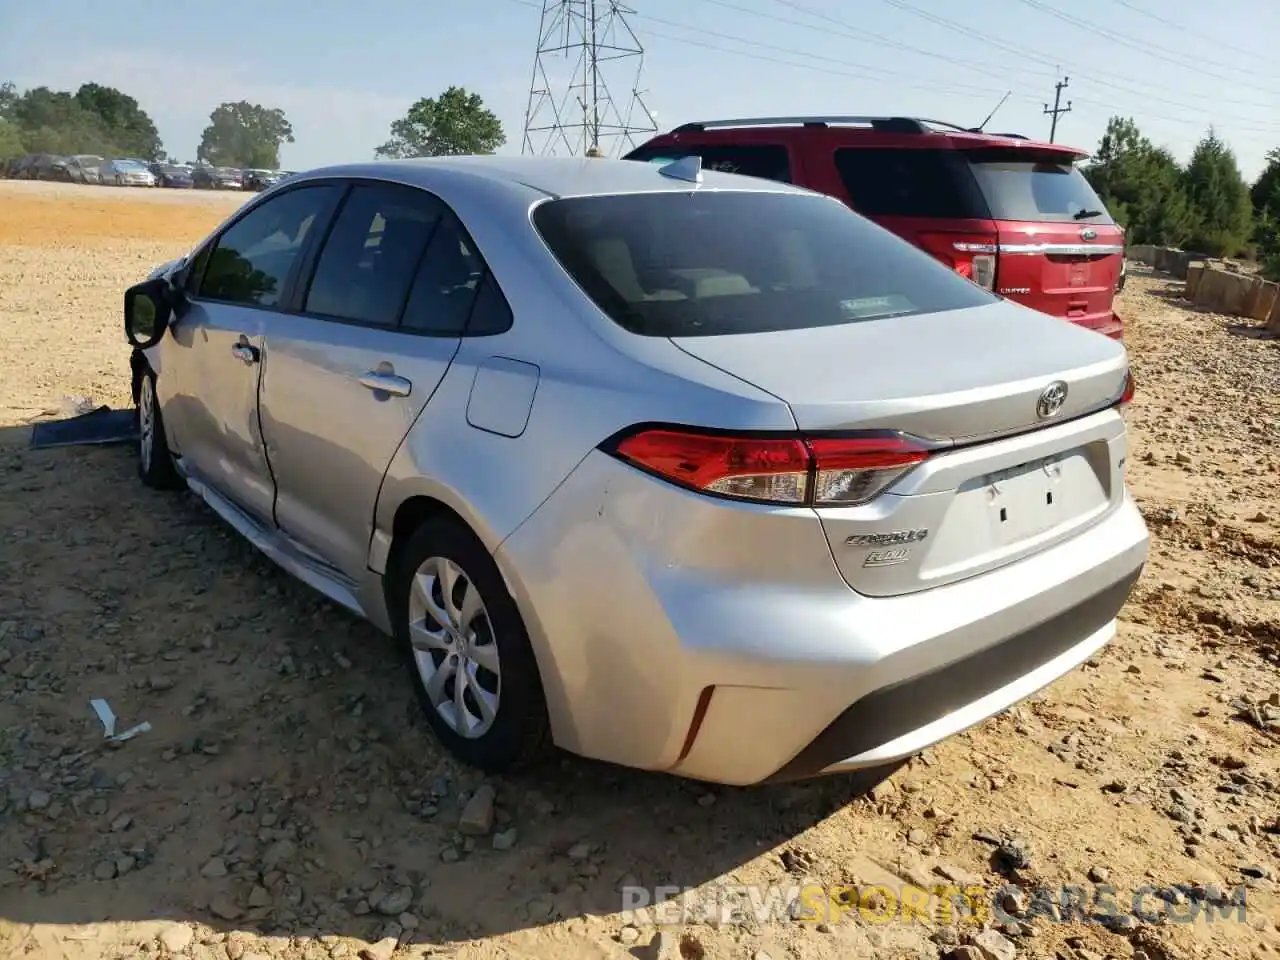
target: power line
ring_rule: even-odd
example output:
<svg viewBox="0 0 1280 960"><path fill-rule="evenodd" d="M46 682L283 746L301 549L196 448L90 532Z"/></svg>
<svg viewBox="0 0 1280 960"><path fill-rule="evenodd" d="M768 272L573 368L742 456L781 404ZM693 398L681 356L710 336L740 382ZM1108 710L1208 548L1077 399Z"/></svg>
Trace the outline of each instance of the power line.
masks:
<svg viewBox="0 0 1280 960"><path fill-rule="evenodd" d="M636 13L638 20L657 22L680 29L793 56L801 59L792 60L657 31L645 26L641 31L646 37L787 67L805 70L823 75L857 79L898 89L917 89L929 92L945 92L960 97L977 100L1004 93L1005 89L950 82L928 83L909 73L879 69L874 72L855 72L849 69L844 59L818 56L809 51L773 45L728 34L705 30L701 27ZM1184 116L1169 116L1144 110L1139 111L1144 118L1200 127L1203 122ZM1236 138L1240 143L1271 143L1275 130L1235 124L1234 129L1263 135L1266 139ZM1117 104L1076 97L1082 104L1095 105L1112 113L1117 112ZM543 5L535 0L506 0L531 9L541 9ZM1038 104L1043 101L1024 95L1014 95L1021 101ZM841 64L843 69L819 65L813 61ZM788 24L812 29L811 25L783 19ZM704 0L727 6L727 0ZM964 89L975 91L971 93L957 92ZM895 77L909 78L905 82ZM1139 91L1138 96L1149 99ZM750 8L740 7L745 12Z"/></svg>
<svg viewBox="0 0 1280 960"><path fill-rule="evenodd" d="M1186 32L1188 28L1184 25L1175 22L1142 8L1128 0L1113 0L1118 4L1141 16L1166 26L1180 33ZM1212 40L1215 45L1251 58L1271 62L1274 57L1232 45L1216 37Z"/></svg>
<svg viewBox="0 0 1280 960"><path fill-rule="evenodd" d="M881 0L892 7L1023 59L1027 59L1056 69L1065 62L1059 57L1039 52L1021 43L1015 44L1001 40L987 32L975 30L965 24L942 17L904 0ZM1096 68L1081 70L1078 64L1065 64L1081 79L1100 87L1114 89L1140 97L1145 101L1153 101L1180 107L1186 106L1184 100L1174 100L1128 86L1126 84L1153 87L1143 81L1110 71ZM1201 99L1215 103L1215 115L1222 117L1234 115L1220 112L1221 98L1211 95L1188 92L1183 97ZM1255 107L1269 115L1274 109L1273 102L1236 101L1238 106ZM1114 108L1112 104L1078 98L1083 103L1094 103L1100 106ZM1098 79L1103 77L1117 78L1120 82Z"/></svg>
<svg viewBox="0 0 1280 960"><path fill-rule="evenodd" d="M865 79L864 74L858 74L816 65L807 61L815 59L812 53L802 50L787 50L796 56L801 56L804 60L784 60L744 50L738 50L684 37L678 37L644 28L645 36L653 37L678 44L684 44L755 60L771 63L835 77L853 77L857 79ZM1262 138L1240 137L1236 138L1239 142L1250 143L1274 143L1275 130L1247 127L1235 127L1241 131L1260 134ZM1171 116L1163 114L1154 114L1144 109L1143 118L1201 127L1201 122L1182 116ZM903 83L899 81L887 81L881 77L872 78L872 82L883 83L894 88L913 87L932 92L939 89L936 87L923 87L918 83ZM1115 104L1094 100L1086 100L1081 97L1075 97L1086 104L1096 105L1115 114ZM1043 102L1027 96L1019 96L1018 99L1033 104ZM735 37L735 41L744 44L753 44L757 42ZM944 91L955 94L955 88L948 83ZM989 95L1005 92L990 88L985 92ZM959 96L976 97L975 93L960 93ZM525 3L525 0L511 0L511 3ZM700 29L697 27L681 27L685 29ZM782 51L786 47L777 47Z"/></svg>
<svg viewBox="0 0 1280 960"><path fill-rule="evenodd" d="M1064 76L1062 80L1055 83L1054 105L1051 110L1046 102L1043 112L1047 115L1052 115L1049 143L1054 143L1059 116L1071 111L1073 105L1069 100L1065 108L1060 106L1061 91L1069 85L1069 77Z"/></svg>
<svg viewBox="0 0 1280 960"><path fill-rule="evenodd" d="M882 81L884 77L910 77L914 75L895 71L848 69L846 59L819 55L737 36L648 15L639 15L641 20L686 30L695 31L703 35L772 51L803 57L807 59L838 64L846 67L839 73L853 78ZM968 89L985 96L1000 92L999 88L952 81L934 83L917 79L912 82L893 81L894 87L918 89L933 92L955 93L956 89ZM680 38L667 38L683 42L693 42ZM653 33L645 27L645 33Z"/></svg>
<svg viewBox="0 0 1280 960"><path fill-rule="evenodd" d="M1039 0L1018 0L1023 4L1078 28L1110 40L1120 45L1181 68L1194 70L1202 74L1231 83L1239 83L1239 80L1205 69L1205 63L1231 70L1236 70L1240 68L1197 57L1193 58L1188 55L1146 41L1137 43L1124 36L1058 10ZM1277 91L1266 90L1271 94Z"/></svg>

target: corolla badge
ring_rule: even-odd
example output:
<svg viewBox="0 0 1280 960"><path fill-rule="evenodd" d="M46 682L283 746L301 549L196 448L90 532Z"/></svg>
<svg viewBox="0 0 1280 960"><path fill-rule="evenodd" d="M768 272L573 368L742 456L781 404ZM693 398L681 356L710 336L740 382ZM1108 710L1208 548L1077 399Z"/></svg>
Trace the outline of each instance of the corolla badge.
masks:
<svg viewBox="0 0 1280 960"><path fill-rule="evenodd" d="M1089 241L1096 239L1097 235L1097 231L1090 228L1086 228L1081 231L1080 236L1082 240Z"/></svg>
<svg viewBox="0 0 1280 960"><path fill-rule="evenodd" d="M1063 381L1058 380L1053 382L1046 386L1039 396L1036 408L1037 416L1041 419L1048 419L1059 413L1065 404L1068 392L1068 385Z"/></svg>
<svg viewBox="0 0 1280 960"><path fill-rule="evenodd" d="M929 534L928 528L919 528L880 533L851 535L846 538L846 545L854 547L883 547L917 543L927 538Z"/></svg>

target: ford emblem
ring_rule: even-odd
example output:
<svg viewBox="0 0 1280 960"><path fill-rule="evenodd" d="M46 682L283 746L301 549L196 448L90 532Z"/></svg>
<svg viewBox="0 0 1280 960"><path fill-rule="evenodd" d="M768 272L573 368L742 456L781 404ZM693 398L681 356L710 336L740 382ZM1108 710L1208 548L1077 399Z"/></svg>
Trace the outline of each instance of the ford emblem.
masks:
<svg viewBox="0 0 1280 960"><path fill-rule="evenodd" d="M1089 241L1096 239L1097 235L1097 231L1093 229L1088 228L1081 231L1080 236L1082 240Z"/></svg>

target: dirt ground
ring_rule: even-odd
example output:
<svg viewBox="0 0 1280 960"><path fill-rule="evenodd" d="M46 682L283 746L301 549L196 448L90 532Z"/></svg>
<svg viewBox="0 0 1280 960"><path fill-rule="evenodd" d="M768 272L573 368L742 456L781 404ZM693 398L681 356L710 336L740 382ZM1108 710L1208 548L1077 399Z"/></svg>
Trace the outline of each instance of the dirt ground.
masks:
<svg viewBox="0 0 1280 960"><path fill-rule="evenodd" d="M137 484L130 447L27 450L29 424L86 404L127 402L127 354L119 318L122 289L199 239L242 197L0 182L0 554L0 955L43 960L178 954L201 960L418 956L558 958L1063 958L1275 957L1280 840L1280 343L1186 306L1178 283L1134 271L1122 302L1139 390L1131 417L1130 481L1155 534L1151 563L1123 615L1119 638L1092 662L1018 708L924 754L862 798L846 778L768 789L728 790L566 758L531 775L497 780L493 832L463 836L459 815L484 781L442 755L421 720L388 641L262 560L192 496L155 494ZM691 906L737 894L758 910L779 889L779 917L714 918L623 915L622 887L697 887ZM895 893L906 883L987 885L1008 916L902 919ZM862 888L862 908L817 924L781 911L799 883ZM1142 917L1112 915L1104 924L1047 905L1065 884L1114 899L1123 915L1145 888ZM152 728L123 744L105 744L89 700L106 698L125 727L147 720ZM1245 918L1214 896L1246 891Z"/></svg>

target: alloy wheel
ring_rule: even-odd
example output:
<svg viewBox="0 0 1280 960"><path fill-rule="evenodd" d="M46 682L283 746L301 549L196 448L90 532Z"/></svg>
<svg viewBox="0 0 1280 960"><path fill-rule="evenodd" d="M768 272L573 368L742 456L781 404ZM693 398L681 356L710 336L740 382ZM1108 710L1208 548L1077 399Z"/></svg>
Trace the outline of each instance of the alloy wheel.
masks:
<svg viewBox="0 0 1280 960"><path fill-rule="evenodd" d="M470 739L481 737L491 728L498 712L501 689L501 671L498 649L484 602L474 581L455 561L442 557L429 557L419 566L412 580L409 598L409 633L415 664L433 709L459 736Z"/></svg>
<svg viewBox="0 0 1280 960"><path fill-rule="evenodd" d="M143 376L140 387L138 407L139 431L139 458L143 470L148 470L151 464L155 429L155 400L152 382L149 376Z"/></svg>

